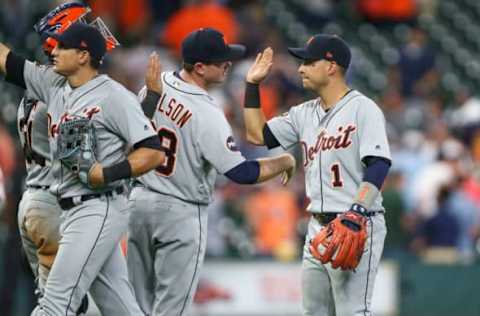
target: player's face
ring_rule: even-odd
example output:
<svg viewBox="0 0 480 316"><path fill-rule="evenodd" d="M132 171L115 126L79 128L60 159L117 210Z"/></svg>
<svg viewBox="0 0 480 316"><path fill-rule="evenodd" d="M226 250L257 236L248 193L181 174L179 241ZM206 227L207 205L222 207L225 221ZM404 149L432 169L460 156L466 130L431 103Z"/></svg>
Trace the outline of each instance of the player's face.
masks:
<svg viewBox="0 0 480 316"><path fill-rule="evenodd" d="M326 60L318 60L314 61L305 61L299 66L298 71L302 79L302 83L305 88L311 90L316 90L328 84L329 82L329 74L331 73L331 69L332 63Z"/></svg>
<svg viewBox="0 0 480 316"><path fill-rule="evenodd" d="M88 53L85 51L73 48L64 48L61 44L57 44L57 45L52 52L53 70L58 73L62 75L67 76L71 75L77 72L80 66L85 63Z"/></svg>
<svg viewBox="0 0 480 316"><path fill-rule="evenodd" d="M221 83L225 81L228 72L231 67L232 63L229 61L224 62L214 63L209 64L205 64L204 73L204 78L206 82L214 84L217 83Z"/></svg>

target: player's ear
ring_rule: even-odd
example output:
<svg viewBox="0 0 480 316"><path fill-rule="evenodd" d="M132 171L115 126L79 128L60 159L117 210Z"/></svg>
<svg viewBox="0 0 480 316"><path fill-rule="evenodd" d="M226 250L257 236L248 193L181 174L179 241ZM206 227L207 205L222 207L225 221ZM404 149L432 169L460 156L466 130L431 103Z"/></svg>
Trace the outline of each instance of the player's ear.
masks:
<svg viewBox="0 0 480 316"><path fill-rule="evenodd" d="M194 64L194 71L203 76L205 73L205 66L207 66L203 63L198 62Z"/></svg>
<svg viewBox="0 0 480 316"><path fill-rule="evenodd" d="M83 65L89 64L90 60L90 53L88 51L84 50L79 50L78 52L79 56L79 60L78 58L80 64Z"/></svg>
<svg viewBox="0 0 480 316"><path fill-rule="evenodd" d="M329 62L328 68L327 70L329 75L333 75L339 73L341 70L339 66L336 62Z"/></svg>

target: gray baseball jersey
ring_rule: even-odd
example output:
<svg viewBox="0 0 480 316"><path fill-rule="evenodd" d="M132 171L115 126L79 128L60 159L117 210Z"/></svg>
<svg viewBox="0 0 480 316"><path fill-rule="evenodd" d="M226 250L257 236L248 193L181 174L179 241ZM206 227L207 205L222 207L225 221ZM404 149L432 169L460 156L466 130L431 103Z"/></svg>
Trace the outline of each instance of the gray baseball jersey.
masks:
<svg viewBox="0 0 480 316"><path fill-rule="evenodd" d="M53 182L54 178L50 166L50 149L48 137L48 125L47 106L43 102L30 98L27 91L19 106L17 114L17 127L21 144L26 161L26 169L27 173L26 182L26 186L48 186Z"/></svg>
<svg viewBox="0 0 480 316"><path fill-rule="evenodd" d="M225 173L245 160L235 145L231 129L222 110L215 104L207 92L198 87L185 82L172 72L166 72L161 75L163 91L153 118L163 148L167 158L164 165L140 178L141 186L133 189L129 198L133 209L129 224L127 259L130 277L140 306L146 315L166 316L175 315L181 316L188 315L198 281L200 268L204 258L206 246L207 204L211 202L217 173Z"/></svg>
<svg viewBox="0 0 480 316"><path fill-rule="evenodd" d="M27 174L26 179L27 191L24 192L19 205L18 216L18 223L22 244L35 277L38 277L38 287L42 292L58 248L60 217L61 211L55 197L47 190L54 179L50 165L50 153L48 135L48 127L47 106L42 102L31 98L28 89L19 106L17 116L17 126L20 140L25 157Z"/></svg>
<svg viewBox="0 0 480 316"><path fill-rule="evenodd" d="M318 99L308 101L298 106L292 107L288 113L272 119L267 124L283 148L288 148L297 143L301 144L303 150L306 187L306 194L310 200L309 211L314 212L339 212L348 210L362 180L364 166L361 160L369 155L391 159L389 147L385 129L385 120L382 112L378 106L370 99L356 91L351 91L329 111L325 112L321 107ZM379 194L370 210L383 210L382 198Z"/></svg>
<svg viewBox="0 0 480 316"><path fill-rule="evenodd" d="M368 156L382 157L390 159L390 152L385 127L385 119L379 107L371 100L362 94L353 90L348 93L332 108L327 112L321 107L320 100L312 100L291 108L285 115L271 119L267 124L283 148L287 148L297 143L301 144L303 151L307 195L311 202L307 209L314 213L348 211L362 181L364 170L362 159ZM370 308L374 282L383 249L384 240L386 235L385 219L383 213L368 216L368 238L360 264L354 271L343 271L332 268L330 264L323 264L312 256L308 248L311 240L325 226L314 217L310 219L303 254L302 277L303 305L305 316L332 316L371 315ZM380 193L369 211L384 212Z"/></svg>
<svg viewBox="0 0 480 316"><path fill-rule="evenodd" d="M144 115L135 96L119 84L105 75L99 75L74 90L70 87L65 77L56 74L51 67L42 66L26 61L24 71L24 80L33 97L46 103L49 123L48 131L54 177L53 190L60 199L107 191L111 191L99 197L82 202L80 198L73 199L75 205L62 213L63 222L60 228L61 240L55 261L49 274L45 288L45 293L32 315L40 316L45 313L59 315L75 315L86 293L90 291L102 314L109 315L143 315L135 299L133 291L128 281L126 263L120 252L119 241L127 230L129 210L126 196L111 189L123 183L118 181L101 190L95 192L79 181L78 177L57 160L57 144L59 124L79 116L89 118L96 130L96 159L105 167L126 159L127 150L140 141L156 135L149 121Z"/></svg>
<svg viewBox="0 0 480 316"><path fill-rule="evenodd" d="M172 72L164 72L162 76L163 93L153 117L153 121L155 125L167 158L164 165L149 173L142 176L139 180L147 187L158 192L188 201L206 204L211 203L214 190L215 179L218 173L223 174L239 164L245 160L235 144L231 128L222 110L214 102L207 92L180 79Z"/></svg>
<svg viewBox="0 0 480 316"><path fill-rule="evenodd" d="M140 140L156 135L150 123L143 113L135 96L118 83L112 80L106 75L100 75L78 88L72 89L66 81L65 77L58 75L49 67L37 65L27 61L25 65L24 75L27 87L36 98L47 101L48 106L50 147L52 156L55 159L57 146L58 127L61 122L67 121L77 116L89 118L95 126L97 147L95 152L97 160L104 166L112 165L125 159L127 150ZM55 180L52 186L52 191L62 198L87 194L94 192L79 181L78 177L68 169L63 167L59 161L55 160L53 165ZM109 185L105 190L118 186L121 182L116 182Z"/></svg>

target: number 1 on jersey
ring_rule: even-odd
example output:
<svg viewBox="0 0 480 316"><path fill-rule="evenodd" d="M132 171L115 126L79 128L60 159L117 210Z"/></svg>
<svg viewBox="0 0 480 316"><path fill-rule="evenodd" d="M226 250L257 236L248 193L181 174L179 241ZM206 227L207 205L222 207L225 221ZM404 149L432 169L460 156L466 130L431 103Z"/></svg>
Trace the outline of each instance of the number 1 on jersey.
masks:
<svg viewBox="0 0 480 316"><path fill-rule="evenodd" d="M158 128L158 134L162 150L164 151L165 155L165 160L163 164L156 168L156 171L161 175L166 177L171 176L174 172L176 163L176 159L178 140L175 131L169 129L164 127Z"/></svg>
<svg viewBox="0 0 480 316"><path fill-rule="evenodd" d="M336 163L337 164L333 164L330 169L332 172L333 173L332 182L333 187L343 187L343 182L341 178L340 169L340 165Z"/></svg>

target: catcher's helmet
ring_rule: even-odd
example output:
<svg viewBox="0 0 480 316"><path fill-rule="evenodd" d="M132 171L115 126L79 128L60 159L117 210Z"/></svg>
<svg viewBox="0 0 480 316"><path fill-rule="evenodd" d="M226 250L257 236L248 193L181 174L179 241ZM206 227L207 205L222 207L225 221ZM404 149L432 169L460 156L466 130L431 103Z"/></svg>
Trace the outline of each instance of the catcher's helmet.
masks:
<svg viewBox="0 0 480 316"><path fill-rule="evenodd" d="M76 2L71 2L59 5L38 21L34 26L35 31L39 34L42 40L45 53L49 56L59 41L49 35L54 34L61 34L67 30L72 24L79 22L87 24L86 17L91 11L90 7L84 4ZM107 51L111 50L120 44L110 31L101 18L97 17L89 24L97 29L102 35L106 41Z"/></svg>
<svg viewBox="0 0 480 316"><path fill-rule="evenodd" d="M46 54L50 55L57 43L57 41L49 36L48 33L62 33L75 22L80 21L85 22L84 18L91 10L88 6L81 3L71 2L59 5L42 18L34 25L34 29L40 36L43 42L43 48Z"/></svg>

